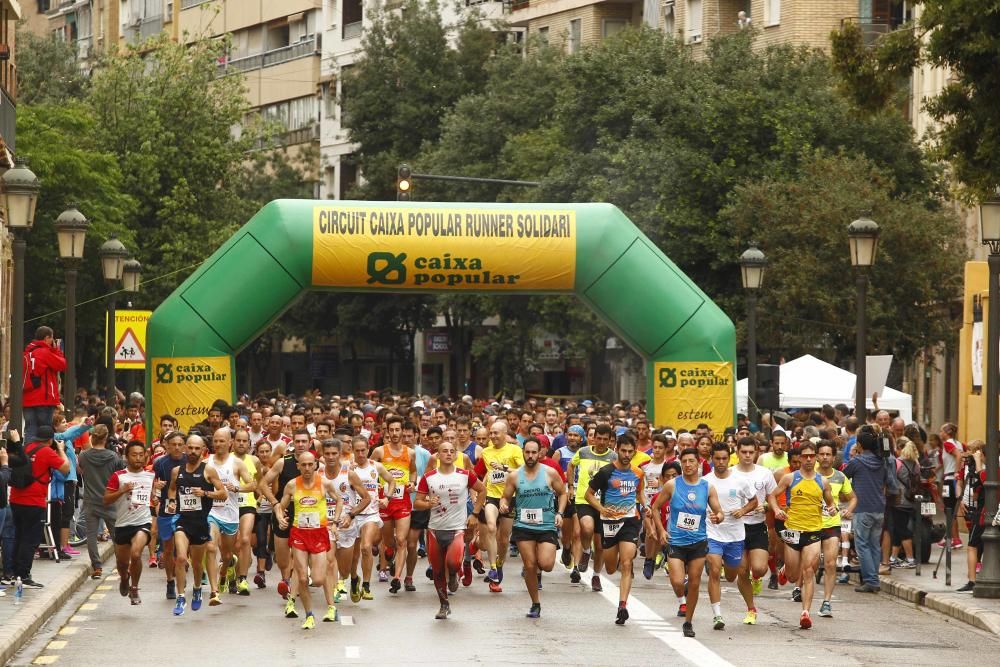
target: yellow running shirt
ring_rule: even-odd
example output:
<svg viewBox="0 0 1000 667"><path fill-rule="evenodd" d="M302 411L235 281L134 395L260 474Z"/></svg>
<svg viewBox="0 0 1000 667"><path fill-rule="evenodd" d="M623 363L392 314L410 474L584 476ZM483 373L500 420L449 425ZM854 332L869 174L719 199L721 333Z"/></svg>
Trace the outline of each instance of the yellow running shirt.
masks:
<svg viewBox="0 0 1000 667"><path fill-rule="evenodd" d="M503 494L508 472L523 466L524 460L521 448L516 445L508 443L499 449L492 445L483 449L482 458L486 472L486 492L488 498L500 498ZM497 469L492 464L497 464Z"/></svg>

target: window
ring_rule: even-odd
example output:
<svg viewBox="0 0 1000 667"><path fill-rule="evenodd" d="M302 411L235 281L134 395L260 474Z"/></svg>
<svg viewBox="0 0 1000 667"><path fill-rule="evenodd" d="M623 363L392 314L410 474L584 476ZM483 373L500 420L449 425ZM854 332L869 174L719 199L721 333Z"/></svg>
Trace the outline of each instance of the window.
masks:
<svg viewBox="0 0 1000 667"><path fill-rule="evenodd" d="M273 50L289 46L290 40L289 23L282 23L284 24L268 26L266 35L267 45L267 51Z"/></svg>
<svg viewBox="0 0 1000 667"><path fill-rule="evenodd" d="M615 35L623 31L628 26L629 22L627 19L621 18L607 18L602 20L602 38L606 39Z"/></svg>
<svg viewBox="0 0 1000 667"><path fill-rule="evenodd" d="M664 33L670 37L674 37L676 29L675 22L675 4L672 0L668 3L665 3L663 7L664 23Z"/></svg>
<svg viewBox="0 0 1000 667"><path fill-rule="evenodd" d="M361 26L363 18L363 6L361 0L344 0L342 8L342 38L347 39L361 36Z"/></svg>
<svg viewBox="0 0 1000 667"><path fill-rule="evenodd" d="M582 23L580 18L570 20L567 44L567 52L571 54L576 53L580 50L582 29L581 25Z"/></svg>
<svg viewBox="0 0 1000 667"><path fill-rule="evenodd" d="M702 41L702 0L687 0L687 23L686 30L688 43L696 43Z"/></svg>
<svg viewBox="0 0 1000 667"><path fill-rule="evenodd" d="M358 169L355 155L352 154L341 157L339 164L340 168L339 199L347 199L348 193L358 184Z"/></svg>
<svg viewBox="0 0 1000 667"><path fill-rule="evenodd" d="M270 122L275 122L288 131L311 127L315 121L317 112L317 99L313 96L307 96L265 106L261 109L263 117Z"/></svg>
<svg viewBox="0 0 1000 667"><path fill-rule="evenodd" d="M774 26L780 24L781 0L764 0L764 26Z"/></svg>
<svg viewBox="0 0 1000 667"><path fill-rule="evenodd" d="M540 40L542 44L549 44L549 27L541 27L538 32Z"/></svg>

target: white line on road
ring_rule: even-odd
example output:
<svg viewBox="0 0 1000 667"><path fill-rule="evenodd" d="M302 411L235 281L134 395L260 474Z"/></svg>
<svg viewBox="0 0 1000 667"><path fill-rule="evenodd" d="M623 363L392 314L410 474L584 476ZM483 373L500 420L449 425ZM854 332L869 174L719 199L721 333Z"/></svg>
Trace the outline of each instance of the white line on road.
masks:
<svg viewBox="0 0 1000 667"><path fill-rule="evenodd" d="M340 618L341 625L348 626L353 626L354 624L353 616L347 615L342 615Z"/></svg>
<svg viewBox="0 0 1000 667"><path fill-rule="evenodd" d="M356 646L345 646L345 658L360 658L360 647Z"/></svg>
<svg viewBox="0 0 1000 667"><path fill-rule="evenodd" d="M630 621L634 621L641 626L652 626L643 629L675 651L682 658L700 667L710 666L717 667L734 667L733 665L694 638L686 638L667 621L635 597L630 597L628 604L629 616ZM617 607L619 599L619 588L606 577L602 576L602 596ZM666 627L661 626L662 623L666 623Z"/></svg>

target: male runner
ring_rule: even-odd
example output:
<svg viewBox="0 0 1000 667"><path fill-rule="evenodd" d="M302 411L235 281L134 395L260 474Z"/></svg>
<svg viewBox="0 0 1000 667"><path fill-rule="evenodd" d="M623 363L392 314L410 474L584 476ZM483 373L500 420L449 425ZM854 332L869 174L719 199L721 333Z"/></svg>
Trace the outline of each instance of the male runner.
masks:
<svg viewBox="0 0 1000 667"><path fill-rule="evenodd" d="M756 613L751 583L742 576L746 568L746 556L744 550L745 531L743 517L757 508L758 502L753 486L744 475L734 475L729 468L730 451L725 443L715 443L712 450L713 472L703 477L715 491L725 517L722 522L707 524L709 581L708 586L709 599L713 610L713 629L722 630L725 626L721 611L721 578L724 563L726 580L731 582L740 577L737 585L747 607L747 614Z"/></svg>
<svg viewBox="0 0 1000 667"><path fill-rule="evenodd" d="M502 566L507 553L506 546L509 542L512 526L512 518L508 513L500 511L500 503L509 473L523 465L524 461L522 450L518 445L507 443L508 426L506 422L498 420L490 428L489 436L490 446L483 449L480 460L477 464L477 473L486 480L486 501L480 521L485 523L485 531L481 525L479 532L480 542L484 541L491 567L487 575L490 591L497 593L502 592L501 584L503 576Z"/></svg>
<svg viewBox="0 0 1000 667"><path fill-rule="evenodd" d="M800 469L784 475L768 498L769 505L775 506L775 518L785 523L779 535L785 544L783 566L778 572L779 584L801 580L801 597L802 609L799 625L803 629L809 629L812 623L809 613L815 586L814 575L819 562L824 512L831 516L836 510L830 488L815 469L816 447L809 441L805 441L799 446ZM777 507L776 495L786 493L788 507L784 510Z"/></svg>
<svg viewBox="0 0 1000 667"><path fill-rule="evenodd" d="M732 470L735 475L744 477L754 490L758 503L756 508L742 517L745 532L744 547L746 562L742 578L748 580L753 595L760 594L762 587L762 579L769 569L769 542L767 526L765 520L765 506L767 495L775 489L777 484L773 474L770 470L753 462L756 454L756 440L752 437L747 436L739 439L737 451L740 463ZM756 624L757 614L755 604L753 609L747 611L743 623L751 625Z"/></svg>
<svg viewBox="0 0 1000 667"><path fill-rule="evenodd" d="M343 502L332 481L316 474L317 462L312 452L304 452L299 457L297 463L301 475L286 484L280 501L273 506L280 528L289 530L289 544L292 551L293 565L298 581L298 589L306 615L302 628L306 630L315 628L311 598L309 575L311 570L321 580L327 606L327 611L323 618L323 622L336 622L337 612L334 602L332 583L326 575L328 567L328 553L331 547L326 498L331 497L336 498L336 509L334 515L334 527L339 522L343 508ZM289 520L286 509L290 503L294 503L293 524Z"/></svg>
<svg viewBox="0 0 1000 667"><path fill-rule="evenodd" d="M232 441L231 428L223 427L216 430L212 437L214 454L206 461L209 468L214 469L227 492L227 498L214 501L208 518L212 539L207 548L208 556L207 566L211 589L210 606L222 604L218 591L233 588L235 593L236 571L233 561L240 516L239 494L255 490L257 483L241 460L231 453ZM222 566L225 570L219 571L220 553Z"/></svg>
<svg viewBox="0 0 1000 667"><path fill-rule="evenodd" d="M716 490L700 475L701 463L697 448L689 447L682 450L680 457L682 476L666 481L652 509L661 540L665 540L669 531L669 566L670 582L679 603L678 615L685 618L682 628L685 637L695 637L693 618L699 594L701 576L708 551L706 520L719 524L725 519ZM669 502L669 529L663 526L661 508Z"/></svg>
<svg viewBox="0 0 1000 667"><path fill-rule="evenodd" d="M579 519L580 542L574 544L574 561L578 564L571 573L571 582L576 583L580 582L581 573L586 571L591 560L591 545L594 551L594 568L591 583L592 590L600 592L602 588L599 574L601 569L602 555L601 540L596 537L601 529L600 516L597 510L586 501L586 495L591 476L599 469L615 460L616 454L610 447L613 430L609 424L601 423L596 427L592 445L581 447L572 458L567 469L567 477L571 493L575 493L576 512Z"/></svg>
<svg viewBox="0 0 1000 667"><path fill-rule="evenodd" d="M250 594L247 576L252 559L251 542L254 534L257 515L257 497L252 491L238 493L239 513L239 525L235 547L237 558L235 592L246 597ZM257 456L249 453L251 442L250 432L244 428L238 428L233 437L234 456L243 464L254 481L255 490L261 478L262 465ZM232 583L229 592L233 592Z"/></svg>
<svg viewBox="0 0 1000 667"><path fill-rule="evenodd" d="M343 517L336 535L335 549L331 549L329 561L328 576L333 577L338 586L336 596L346 591L348 573L356 570L356 557L360 555L354 547L359 535L358 527L355 517L373 502L357 474L353 471L350 462L345 465L341 455L341 444L339 439L329 438L322 442L324 465L324 478L332 481L335 489L340 496L344 508ZM327 498L328 524L335 518L334 510L337 500L331 496Z"/></svg>
<svg viewBox="0 0 1000 667"><path fill-rule="evenodd" d="M636 451L634 437L627 432L617 438L615 461L601 468L591 477L585 497L589 505L597 511L601 520L603 558L606 571L611 576L617 569L621 570L619 603L615 624L624 625L628 618L627 603L634 574L632 570L633 560L637 554L641 522L637 509L637 505L647 508L644 490L644 472L631 463Z"/></svg>
<svg viewBox="0 0 1000 667"><path fill-rule="evenodd" d="M465 550L464 531L476 525L478 513L482 511L486 498L484 485L471 470L457 468L455 464L456 448L452 442L446 441L440 444L437 451L438 465L419 479L414 507L418 509L430 511L427 534L428 559L432 568L435 586L439 599L440 606L435 618L439 620L445 620L451 612L448 595L458 590L458 574L462 569ZM467 504L470 488L477 493L477 500L472 515L468 514Z"/></svg>
<svg viewBox="0 0 1000 667"><path fill-rule="evenodd" d="M166 592L166 599L176 599L176 594L174 553L175 553L174 535L178 517L177 513L167 514L166 511L168 486L174 469L184 465L187 459L185 453L185 434L175 431L166 435L162 441L167 453L155 461L153 468L155 478L154 490L159 493L159 505L157 515L157 532L162 548L162 563L167 577Z"/></svg>
<svg viewBox="0 0 1000 667"><path fill-rule="evenodd" d="M138 586L143 567L142 553L150 538L151 528L150 504L155 473L145 470L146 454L143 442L131 441L125 448L126 469L116 471L108 480L103 499L105 505L115 504L116 514L114 536L116 563L120 578L119 591L122 596L128 596L133 606L141 603L138 591Z"/></svg>
<svg viewBox="0 0 1000 667"><path fill-rule="evenodd" d="M523 450L524 465L507 476L503 496L500 501L500 513L507 514L511 508L511 499L514 499L513 539L517 545L524 569L523 576L532 604L527 614L527 618L539 618L541 614L539 594L539 583L542 571L550 573L555 563L555 553L558 546L558 529L562 523L562 518L568 499L566 488L558 472L549 466L541 465L539 458L541 446L537 437L531 435L524 441Z"/></svg>
<svg viewBox="0 0 1000 667"><path fill-rule="evenodd" d="M390 592L394 594L399 592L406 565L407 544L412 506L408 488L411 480L417 480L416 459L413 451L402 442L403 418L397 415L392 415L386 419L384 429L388 441L374 450L371 455L371 460L384 466L395 480L391 494L385 489L386 496L389 500L387 506L379 513L384 524L382 537L387 549L390 543L395 542L395 566L390 584Z"/></svg>
<svg viewBox="0 0 1000 667"><path fill-rule="evenodd" d="M846 521L848 527L857 501L850 480L843 472L833 467L836 455L836 446L833 441L823 439L817 445L817 460L819 464L819 473L830 490L833 497L839 504L842 509L831 515L824 515L821 541L824 564L824 594L820 609L820 617L833 617L831 601L835 585L838 557L842 544L842 522Z"/></svg>
<svg viewBox="0 0 1000 667"><path fill-rule="evenodd" d="M165 510L168 515L178 514L174 537L175 549L175 578L180 587L173 612L176 617L182 615L186 607L184 592L186 588L186 571L190 560L194 584L191 607L193 611L199 610L202 602L201 578L207 543L212 540L208 519L214 500L223 500L229 495L214 469L208 468L203 459L205 444L200 435L194 434L188 436L186 441L187 459L184 465L172 469Z"/></svg>
<svg viewBox="0 0 1000 667"><path fill-rule="evenodd" d="M651 459L642 469L644 474L644 482L645 504L648 507L652 505L653 499L659 492L661 487L661 475L666 458L666 444L658 440L651 440ZM645 535L645 557L643 569L643 575L647 580L652 578L656 563L656 555L659 550L659 545L654 520L648 512L643 515L643 523ZM645 425L648 437L649 424L641 419L637 421L639 426ZM635 447L639 448L641 440L637 438Z"/></svg>
<svg viewBox="0 0 1000 667"><path fill-rule="evenodd" d="M382 522L379 510L387 507L389 500L394 494L396 482L394 477L383 465L368 458L369 444L366 436L354 436L352 443L354 455L354 471L363 485L370 499L370 503L362 509L356 517L360 540L356 542L355 548L360 550L361 578L357 573L357 556L352 561L350 597L354 603L364 600L374 600L370 587L370 583L374 560L371 548L380 545ZM386 486L386 498L379 498L380 479Z"/></svg>
<svg viewBox="0 0 1000 667"><path fill-rule="evenodd" d="M407 537L406 562L406 573L403 582L405 591L412 592L417 590L412 580L418 558L426 555L422 543L422 533L428 526L429 512L414 509L411 514L410 521L410 526ZM416 496L416 487L420 478L426 471L434 455L443 439L443 430L441 426L432 426L427 431L426 441L425 445L416 445L413 439L412 431L409 439L404 438L404 443L410 448L415 464L415 476L412 483L410 495L411 505ZM406 432L404 423L404 437Z"/></svg>
<svg viewBox="0 0 1000 667"><path fill-rule="evenodd" d="M571 497L563 514L564 519L561 530L561 539L562 547L561 562L567 568L573 567L574 555L579 549L575 546L579 540L579 520L577 516L575 498ZM571 461L580 447L586 444L586 437L583 427L579 425L571 425L562 437L567 444L557 449L553 456L560 465L567 476L567 486L571 492L573 479L568 476L568 468ZM575 583L579 582L580 575L578 570L575 575Z"/></svg>

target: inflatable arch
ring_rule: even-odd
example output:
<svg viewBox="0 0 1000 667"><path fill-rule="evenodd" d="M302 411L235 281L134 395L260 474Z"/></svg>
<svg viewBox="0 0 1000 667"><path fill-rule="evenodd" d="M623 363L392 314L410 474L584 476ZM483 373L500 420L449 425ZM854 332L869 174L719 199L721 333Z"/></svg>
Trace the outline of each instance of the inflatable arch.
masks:
<svg viewBox="0 0 1000 667"><path fill-rule="evenodd" d="M211 402L219 398L235 400L235 355L274 322L306 290L429 292L452 290L576 294L643 358L646 364L648 411L654 425L691 429L703 421L718 432L735 422L735 331L731 320L616 207L606 204L510 204L277 200L265 206L196 270L153 312L147 331L147 392L150 421L165 413L176 415L182 430L203 419Z"/></svg>

